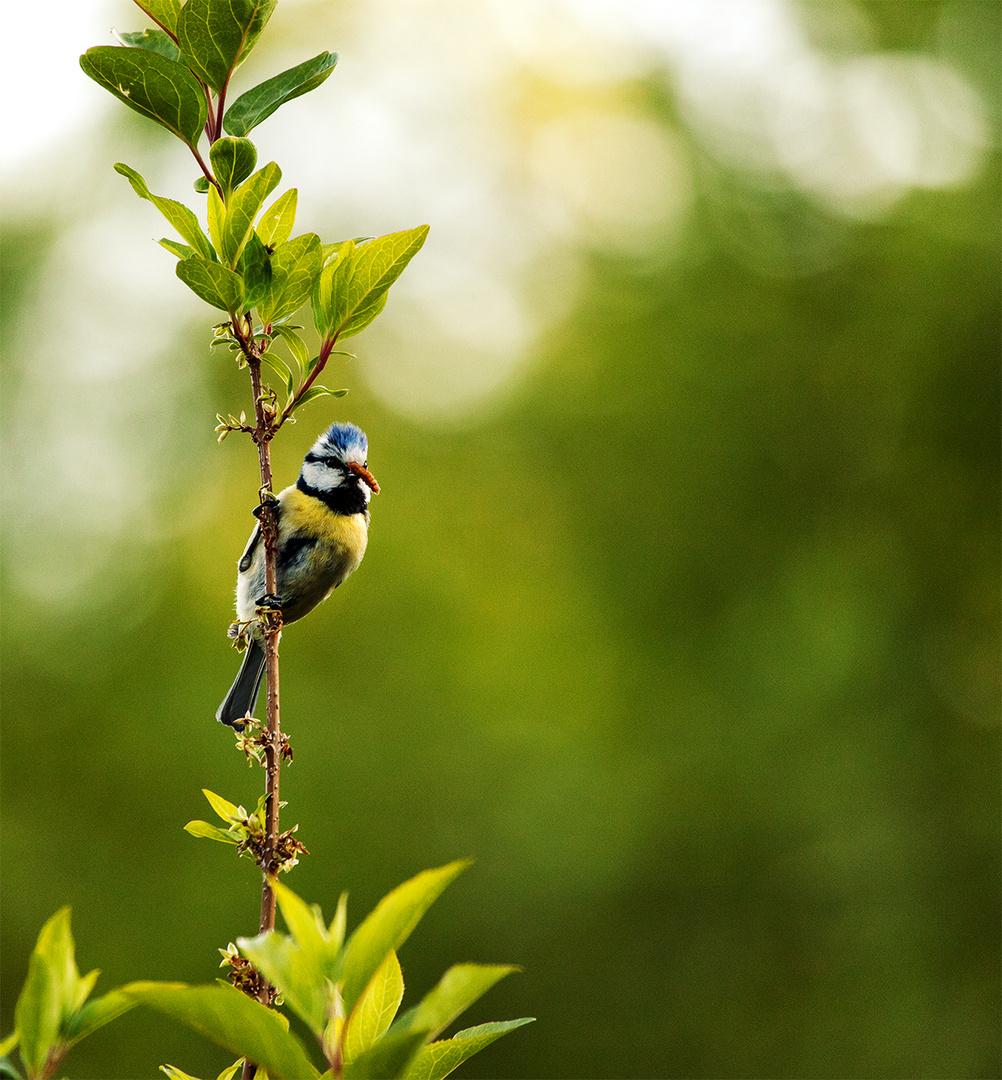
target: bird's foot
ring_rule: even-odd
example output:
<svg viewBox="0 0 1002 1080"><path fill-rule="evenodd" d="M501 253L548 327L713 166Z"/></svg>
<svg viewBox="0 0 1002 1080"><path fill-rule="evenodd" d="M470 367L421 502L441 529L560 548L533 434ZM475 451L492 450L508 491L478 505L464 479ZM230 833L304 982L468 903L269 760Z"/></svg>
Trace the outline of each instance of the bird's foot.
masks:
<svg viewBox="0 0 1002 1080"><path fill-rule="evenodd" d="M261 496L262 500L260 504L253 509L252 514L259 520L260 520L266 508L273 509L279 505L278 500L270 493L265 493Z"/></svg>

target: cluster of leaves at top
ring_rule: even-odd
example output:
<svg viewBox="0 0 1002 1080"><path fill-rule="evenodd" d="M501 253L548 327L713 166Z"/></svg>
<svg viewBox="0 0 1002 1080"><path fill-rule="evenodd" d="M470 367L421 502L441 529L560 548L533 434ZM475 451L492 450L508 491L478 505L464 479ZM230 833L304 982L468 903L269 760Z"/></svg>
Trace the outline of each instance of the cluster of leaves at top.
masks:
<svg viewBox="0 0 1002 1080"><path fill-rule="evenodd" d="M135 0L160 28L117 35L121 44L90 48L81 58L82 70L131 108L161 125L188 146L202 172L194 187L207 195L207 235L193 210L178 201L153 194L138 171L122 163L115 166L140 197L154 203L182 239L159 242L179 259L175 273L196 295L230 317L218 329L216 343L227 343L236 351L253 340L284 383L285 405L275 413L275 431L303 403L323 394L343 395L315 383L338 341L363 331L383 309L390 287L425 241L427 225L377 238L324 244L315 232L293 236L297 205L297 189L282 192L265 210L265 202L281 181L281 170L274 161L255 171L258 150L246 135L282 105L320 86L335 67L338 54L326 51L251 88L225 107L231 78L257 42L278 0ZM290 319L308 301L321 346L313 358ZM267 349L278 338L286 343L297 370ZM207 164L198 147L203 135L209 144ZM240 423L221 424L222 435Z"/></svg>
<svg viewBox="0 0 1002 1080"><path fill-rule="evenodd" d="M46 1080L55 1074L68 1050L82 1038L140 1003L186 1024L241 1057L218 1080L230 1080L247 1060L258 1064L257 1080L437 1080L507 1032L530 1022L530 1018L478 1025L441 1040L437 1036L493 985L517 968L503 965L453 965L420 1003L397 1017L405 986L396 952L437 897L467 864L459 862L418 874L387 895L346 941L346 898L342 896L332 922L327 926L319 906L309 906L280 882L272 882L289 934L272 931L239 942L224 953L223 965L230 965L237 949L271 981L286 1004L316 1037L328 1067L322 1075L283 1015L221 980L201 987L177 983L133 982L87 1002L100 972L78 975L68 907L57 912L42 929L15 1012L15 1032L0 1044L0 1056L18 1047L29 1080ZM7 1056L1 1056L0 1078L21 1079ZM172 1065L161 1069L171 1080L196 1080Z"/></svg>

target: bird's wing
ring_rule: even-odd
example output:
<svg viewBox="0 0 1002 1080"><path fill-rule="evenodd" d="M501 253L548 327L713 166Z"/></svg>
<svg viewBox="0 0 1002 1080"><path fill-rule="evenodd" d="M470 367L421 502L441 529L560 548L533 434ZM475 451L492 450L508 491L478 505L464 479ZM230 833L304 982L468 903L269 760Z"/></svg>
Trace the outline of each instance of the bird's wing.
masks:
<svg viewBox="0 0 1002 1080"><path fill-rule="evenodd" d="M253 560L253 556L262 534L260 523L254 529L251 535L244 551L238 563L238 571L242 573L246 572L250 567Z"/></svg>

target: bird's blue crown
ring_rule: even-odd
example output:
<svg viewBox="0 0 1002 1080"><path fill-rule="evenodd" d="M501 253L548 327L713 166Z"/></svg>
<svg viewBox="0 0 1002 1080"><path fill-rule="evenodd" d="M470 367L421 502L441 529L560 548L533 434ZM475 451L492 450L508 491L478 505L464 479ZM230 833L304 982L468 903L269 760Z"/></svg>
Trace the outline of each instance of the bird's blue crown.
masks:
<svg viewBox="0 0 1002 1080"><path fill-rule="evenodd" d="M346 458L351 454L361 451L363 457L367 451L367 438L364 432L352 423L333 423L318 439L313 452L324 452Z"/></svg>

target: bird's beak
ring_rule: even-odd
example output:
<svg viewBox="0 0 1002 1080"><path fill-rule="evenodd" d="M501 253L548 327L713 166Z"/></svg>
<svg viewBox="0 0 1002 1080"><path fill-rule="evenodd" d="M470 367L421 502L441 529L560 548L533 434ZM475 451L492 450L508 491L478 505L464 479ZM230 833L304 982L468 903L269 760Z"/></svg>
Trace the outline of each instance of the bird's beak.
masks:
<svg viewBox="0 0 1002 1080"><path fill-rule="evenodd" d="M380 489L378 483L369 471L361 465L355 462L349 461L347 464L348 469L360 477L367 486L375 493L379 493Z"/></svg>

